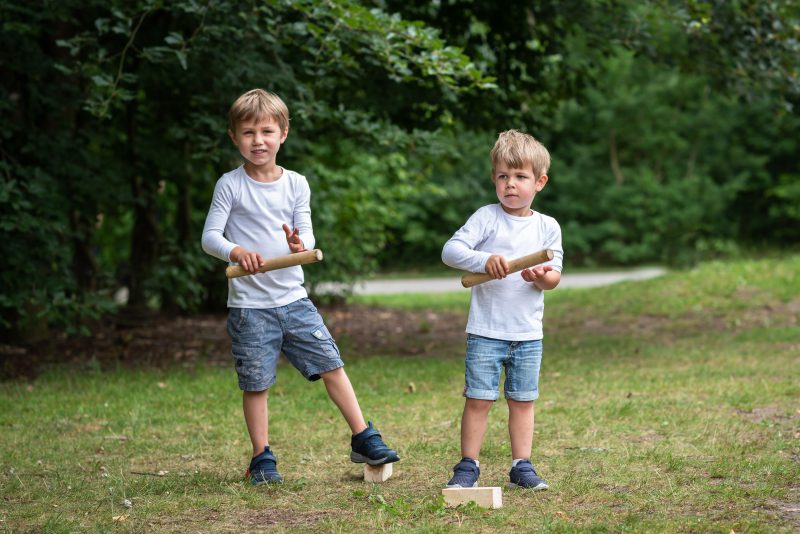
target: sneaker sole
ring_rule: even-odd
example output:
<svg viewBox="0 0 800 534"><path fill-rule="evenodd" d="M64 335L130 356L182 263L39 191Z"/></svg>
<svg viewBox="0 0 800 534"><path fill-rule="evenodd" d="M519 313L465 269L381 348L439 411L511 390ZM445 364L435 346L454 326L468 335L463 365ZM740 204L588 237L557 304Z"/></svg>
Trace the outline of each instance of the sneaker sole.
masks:
<svg viewBox="0 0 800 534"><path fill-rule="evenodd" d="M359 453L351 452L350 458L353 463L366 463L373 466L396 462L400 460L398 456L392 457L389 456L378 459L372 459Z"/></svg>
<svg viewBox="0 0 800 534"><path fill-rule="evenodd" d="M508 488L513 489L519 488L520 489L530 490L537 491L546 490L550 487L545 483L543 482L533 487L529 487L523 486L510 482L508 484Z"/></svg>
<svg viewBox="0 0 800 534"><path fill-rule="evenodd" d="M478 483L477 481L471 486L466 486L466 487L459 484L455 484L451 485L449 484L444 487L449 488L474 488L478 487Z"/></svg>

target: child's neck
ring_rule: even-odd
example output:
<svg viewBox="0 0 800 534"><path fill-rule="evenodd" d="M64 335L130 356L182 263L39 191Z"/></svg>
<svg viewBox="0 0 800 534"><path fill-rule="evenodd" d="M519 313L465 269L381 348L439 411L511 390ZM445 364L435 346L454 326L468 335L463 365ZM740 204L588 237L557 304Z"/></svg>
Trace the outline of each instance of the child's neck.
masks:
<svg viewBox="0 0 800 534"><path fill-rule="evenodd" d="M249 177L258 182L268 183L277 181L283 175L283 169L274 162L267 164L257 166L248 161L246 161L243 168Z"/></svg>
<svg viewBox="0 0 800 534"><path fill-rule="evenodd" d="M522 208L513 209L507 207L501 203L501 207L507 214L518 217L527 217L532 216L534 212L530 206Z"/></svg>

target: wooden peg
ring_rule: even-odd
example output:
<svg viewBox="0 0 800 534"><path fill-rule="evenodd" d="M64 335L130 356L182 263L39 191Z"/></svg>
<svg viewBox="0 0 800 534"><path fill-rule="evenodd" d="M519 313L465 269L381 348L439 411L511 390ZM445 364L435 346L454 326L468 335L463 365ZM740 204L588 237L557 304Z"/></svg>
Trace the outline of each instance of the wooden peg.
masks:
<svg viewBox="0 0 800 534"><path fill-rule="evenodd" d="M502 508L502 491L501 487L475 487L473 488L446 488L442 490L442 494L447 507L453 507L471 502L475 502L477 506L485 508Z"/></svg>
<svg viewBox="0 0 800 534"><path fill-rule="evenodd" d="M392 462L380 465L372 466L368 464L364 464L364 480L367 482L380 483L384 482L392 476L393 472Z"/></svg>

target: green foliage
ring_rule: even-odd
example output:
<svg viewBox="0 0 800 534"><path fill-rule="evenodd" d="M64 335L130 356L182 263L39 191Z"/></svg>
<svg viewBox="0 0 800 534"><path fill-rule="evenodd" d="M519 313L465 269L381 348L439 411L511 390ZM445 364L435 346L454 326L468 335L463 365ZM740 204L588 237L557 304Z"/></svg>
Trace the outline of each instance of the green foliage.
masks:
<svg viewBox="0 0 800 534"><path fill-rule="evenodd" d="M798 244L798 138L798 9L796 3L699 1L478 2L269 0L257 2L133 1L47 2L36 4L0 1L0 221L3 268L0 315L4 332L39 326L76 326L114 306L110 296L121 286L130 287L130 307L163 306L181 310L218 309L223 302L222 265L199 253L199 234L216 178L240 163L225 136L227 106L243 91L260 85L283 96L292 111L292 127L278 163L309 176L318 244L329 253L325 263L308 271L310 281L353 280L384 264L437 263L442 243L477 206L494 201L488 178L488 152L497 132L513 127L528 130L546 143L554 157L551 180L536 206L562 222L569 261L586 263L685 262L734 251L743 244L763 241L778 248Z"/></svg>
<svg viewBox="0 0 800 534"><path fill-rule="evenodd" d="M726 218L726 209L765 159L757 154L730 154L741 149L736 145L725 145L720 141L732 138L743 125L744 118L734 112L737 103L707 92L703 79L665 70L644 59L637 59L629 52L621 50L598 66L598 84L585 93L583 101L568 100L560 107L550 136L561 141L552 145L555 156L549 189L541 201L564 225L565 247L579 258L626 264L655 260L670 263L678 263L696 259L697 248L710 240L733 240L737 229L734 221ZM738 162L739 168L729 169L728 159ZM571 159L560 158L559 154L571 154Z"/></svg>

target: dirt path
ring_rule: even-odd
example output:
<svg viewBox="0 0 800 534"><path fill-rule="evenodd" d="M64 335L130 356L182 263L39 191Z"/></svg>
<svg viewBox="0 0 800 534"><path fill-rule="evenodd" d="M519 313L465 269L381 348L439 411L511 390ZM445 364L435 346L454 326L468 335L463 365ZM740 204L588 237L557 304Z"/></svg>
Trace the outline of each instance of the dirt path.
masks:
<svg viewBox="0 0 800 534"><path fill-rule="evenodd" d="M355 294L366 294L431 293L465 291L460 282L460 276L447 277L402 279L382 279L366 281L355 284L352 288ZM630 280L644 280L657 277L667 273L666 269L658 267L649 267L630 270L607 272L581 273L565 273L558 288L586 288L597 287ZM324 284L319 288L321 293L337 293L348 287L340 284Z"/></svg>

